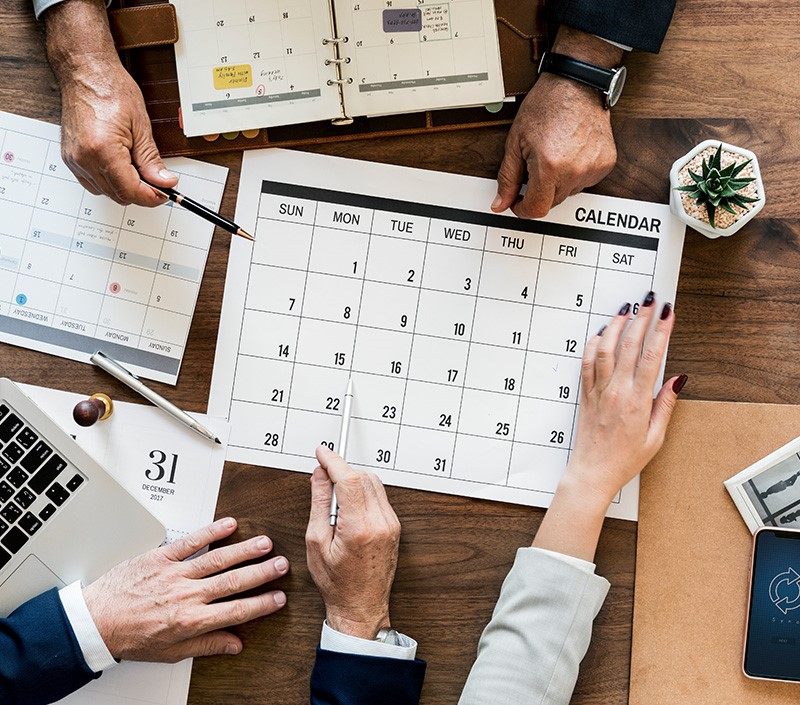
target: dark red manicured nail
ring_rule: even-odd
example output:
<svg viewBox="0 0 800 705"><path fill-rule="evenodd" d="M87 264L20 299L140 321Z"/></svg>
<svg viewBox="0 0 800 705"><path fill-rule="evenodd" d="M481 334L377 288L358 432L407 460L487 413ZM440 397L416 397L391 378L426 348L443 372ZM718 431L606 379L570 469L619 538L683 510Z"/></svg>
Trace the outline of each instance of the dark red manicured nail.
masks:
<svg viewBox="0 0 800 705"><path fill-rule="evenodd" d="M647 307L651 306L655 299L655 293L651 290L646 296L643 301L642 306Z"/></svg>
<svg viewBox="0 0 800 705"><path fill-rule="evenodd" d="M682 374L677 377L673 383L672 387L675 394L679 394L684 387L688 379L688 375Z"/></svg>
<svg viewBox="0 0 800 705"><path fill-rule="evenodd" d="M666 320L669 316L672 310L672 305L669 303L665 303L662 309L660 316L660 320Z"/></svg>
<svg viewBox="0 0 800 705"><path fill-rule="evenodd" d="M631 309L631 305L630 303L626 303L620 308L618 316L619 315L624 316L628 315Z"/></svg>
<svg viewBox="0 0 800 705"><path fill-rule="evenodd" d="M602 336L607 326L604 325L599 331L598 330L597 336Z"/></svg>

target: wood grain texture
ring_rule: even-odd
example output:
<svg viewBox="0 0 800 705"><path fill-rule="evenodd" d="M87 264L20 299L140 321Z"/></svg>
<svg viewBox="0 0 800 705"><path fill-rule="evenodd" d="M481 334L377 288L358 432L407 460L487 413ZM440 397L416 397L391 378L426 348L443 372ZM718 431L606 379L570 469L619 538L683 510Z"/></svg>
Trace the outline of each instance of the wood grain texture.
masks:
<svg viewBox="0 0 800 705"><path fill-rule="evenodd" d="M800 316L797 305L800 217L794 172L800 159L800 47L796 40L796 0L732 0L723 4L709 0L681 0L661 54L628 56L629 79L625 94L612 116L619 154L617 169L595 189L605 194L667 201L669 164L708 136L742 144L759 154L767 195L765 211L733 238L712 241L688 231L676 304L678 322L668 357L667 372L690 374L684 397L735 401L792 402L800 398ZM389 487L388 494L404 526L400 561L391 610L396 626L420 640L419 655L430 663L422 701L431 705L454 705L474 656L476 644L518 546L529 544L542 516L541 510ZM240 628L246 648L239 657L196 660L189 704L296 705L308 701L308 678L324 612L304 564L304 533L309 504L308 476L229 463L225 470L217 514L238 516L240 537L266 532L292 563L291 573L279 583L289 594L289 605L278 615ZM614 585L595 625L595 638L583 665L573 703L627 703L636 528L631 522L608 520L597 556L598 570ZM0 109L58 123L60 107L57 87L44 58L42 37L27 0L0 2ZM493 178L503 156L504 129L479 130L318 146L315 152ZM178 387L154 386L186 409L203 411L207 403L229 244L228 235L216 231ZM131 392L89 366L2 345L0 371L13 379L89 394L101 390L120 400L138 401ZM233 217L241 154L223 154L208 160L231 168L222 208L223 214Z"/></svg>

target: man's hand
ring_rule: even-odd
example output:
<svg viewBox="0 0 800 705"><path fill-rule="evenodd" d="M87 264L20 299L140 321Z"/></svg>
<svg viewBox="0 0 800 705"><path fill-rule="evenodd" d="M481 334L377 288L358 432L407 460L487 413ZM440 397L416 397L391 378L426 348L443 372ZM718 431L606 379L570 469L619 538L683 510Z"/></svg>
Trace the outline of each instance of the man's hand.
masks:
<svg viewBox="0 0 800 705"><path fill-rule="evenodd" d="M509 208L520 218L536 218L545 216L551 208L567 198L598 182L612 170L616 162L616 149L610 122L610 111L603 108L599 91L567 78L548 73L542 73L521 106L507 138L504 158L498 174L498 194L491 206L493 211L501 212ZM595 64L612 67L620 63L623 51L594 36L562 26L552 50ZM528 186L523 199L518 199L527 168Z"/></svg>
<svg viewBox="0 0 800 705"><path fill-rule="evenodd" d="M260 595L224 600L243 591L257 588L284 575L289 569L288 561L281 557L233 569L237 564L265 557L273 549L269 537L261 536L210 551L191 560L187 559L211 543L229 537L236 530L236 520L226 517L172 544L159 548L120 564L83 590L85 601L100 634L113 657L119 659L173 663L189 657L240 653L242 646L241 639L223 629L277 612L287 602L283 591L266 592Z"/></svg>
<svg viewBox="0 0 800 705"><path fill-rule="evenodd" d="M140 181L140 176L157 186L174 187L178 179L165 168L153 139L150 122L140 89L121 64L113 44L102 0L66 0L47 10L44 16L47 35L48 58L61 87L62 107L62 158L85 188L95 194L104 193L120 204L134 203L144 206L156 206L164 203L164 199Z"/></svg>
<svg viewBox="0 0 800 705"><path fill-rule="evenodd" d="M315 469L311 479L312 496L310 517L306 535L308 568L325 602L328 625L337 631L361 638L372 639L382 627L390 626L389 597L397 564L401 526L387 498L382 482L374 475L352 469L340 456L324 447L319 447L315 453L321 466ZM334 481L339 510L336 527L329 526L329 508Z"/></svg>

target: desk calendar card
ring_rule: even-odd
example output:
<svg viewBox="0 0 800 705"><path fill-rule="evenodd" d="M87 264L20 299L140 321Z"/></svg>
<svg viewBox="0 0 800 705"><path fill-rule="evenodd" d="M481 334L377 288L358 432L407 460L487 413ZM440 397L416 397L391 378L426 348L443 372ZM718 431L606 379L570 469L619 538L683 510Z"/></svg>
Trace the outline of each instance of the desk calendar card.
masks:
<svg viewBox="0 0 800 705"><path fill-rule="evenodd" d="M496 192L496 181L280 150L245 153L238 200L237 222L256 233L256 243L232 242L208 411L232 421L229 460L308 472L315 466L314 450L321 442L335 448L347 378L353 374L354 395L347 460L377 473L388 484L547 507L569 457L576 421L581 358L586 338L595 334L626 301L638 302L653 288L661 301L674 301L685 229L663 205L585 194L570 198L540 221L526 221L487 210ZM636 519L639 479L625 486L610 509L610 516Z"/></svg>
<svg viewBox="0 0 800 705"><path fill-rule="evenodd" d="M0 115L0 341L85 362L99 348L136 373L158 381L176 384L213 233L212 225L172 203L156 208L121 206L105 196L95 196L84 190L60 158L60 127L7 113ZM180 189L211 209L218 210L227 176L227 168L178 157L167 161L167 166L180 175Z"/></svg>
<svg viewBox="0 0 800 705"><path fill-rule="evenodd" d="M213 521L215 513L230 426L222 419L196 414L194 418L218 435L223 445L209 443L155 407L115 401L112 417L89 428L79 427L72 419L72 408L87 396L30 385L21 385L25 394L29 396L167 527L167 542L172 542ZM120 664L77 692L60 701L64 705L186 705L193 661L188 659L173 665L127 662Z"/></svg>
<svg viewBox="0 0 800 705"><path fill-rule="evenodd" d="M504 99L496 19L492 0L224 0L171 0L177 11L180 38L175 46L184 133L192 136L329 119L349 121L351 117L495 103Z"/></svg>

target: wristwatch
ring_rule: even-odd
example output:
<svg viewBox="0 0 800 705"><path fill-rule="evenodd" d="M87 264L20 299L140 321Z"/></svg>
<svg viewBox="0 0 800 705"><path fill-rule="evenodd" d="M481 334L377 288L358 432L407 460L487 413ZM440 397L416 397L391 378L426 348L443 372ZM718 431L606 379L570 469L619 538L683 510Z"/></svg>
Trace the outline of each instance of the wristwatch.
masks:
<svg viewBox="0 0 800 705"><path fill-rule="evenodd" d="M542 56L537 73L549 72L571 79L601 91L603 98L603 105L607 110L616 104L622 92L626 76L626 68L622 66L610 69L579 60L563 54L547 51Z"/></svg>
<svg viewBox="0 0 800 705"><path fill-rule="evenodd" d="M394 629L386 627L382 627L373 640L377 642L392 645L399 645L399 633Z"/></svg>

